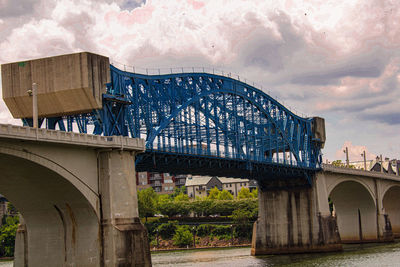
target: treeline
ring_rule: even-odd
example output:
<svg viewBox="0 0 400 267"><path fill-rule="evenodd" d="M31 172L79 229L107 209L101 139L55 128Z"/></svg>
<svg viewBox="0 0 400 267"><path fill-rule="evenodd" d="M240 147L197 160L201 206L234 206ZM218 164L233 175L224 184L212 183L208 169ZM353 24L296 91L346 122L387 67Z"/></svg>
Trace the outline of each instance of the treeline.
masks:
<svg viewBox="0 0 400 267"><path fill-rule="evenodd" d="M226 189L221 191L216 188L212 189L207 197L200 198L198 197L194 200L190 200L188 196L184 193L185 189L183 186L181 189L176 189L173 195L159 195L151 188L139 191L138 194L139 216L146 218L155 216L156 214L170 217L183 216L190 216L199 217L215 215L224 216L233 216L236 211L236 216L241 215L245 216L250 219L254 219L257 218L258 212L257 190L250 192L248 188L242 188L236 200Z"/></svg>

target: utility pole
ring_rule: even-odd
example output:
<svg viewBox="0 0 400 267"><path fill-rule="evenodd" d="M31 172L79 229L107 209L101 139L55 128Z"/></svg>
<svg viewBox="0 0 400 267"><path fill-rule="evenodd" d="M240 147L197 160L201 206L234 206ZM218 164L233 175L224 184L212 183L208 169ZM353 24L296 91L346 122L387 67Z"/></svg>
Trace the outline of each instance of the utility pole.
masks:
<svg viewBox="0 0 400 267"><path fill-rule="evenodd" d="M366 165L366 154L365 149L361 155L362 157L363 155L364 165L364 170L366 171L367 170Z"/></svg>
<svg viewBox="0 0 400 267"><path fill-rule="evenodd" d="M382 153L380 156L380 165L381 173L383 173L383 162Z"/></svg>
<svg viewBox="0 0 400 267"><path fill-rule="evenodd" d="M38 128L38 113L37 96L37 85L38 84L34 83L32 85L32 96L33 114L33 126L34 128Z"/></svg>
<svg viewBox="0 0 400 267"><path fill-rule="evenodd" d="M350 168L349 167L349 160L348 151L348 147L346 147L345 150L342 151L346 154L346 167Z"/></svg>

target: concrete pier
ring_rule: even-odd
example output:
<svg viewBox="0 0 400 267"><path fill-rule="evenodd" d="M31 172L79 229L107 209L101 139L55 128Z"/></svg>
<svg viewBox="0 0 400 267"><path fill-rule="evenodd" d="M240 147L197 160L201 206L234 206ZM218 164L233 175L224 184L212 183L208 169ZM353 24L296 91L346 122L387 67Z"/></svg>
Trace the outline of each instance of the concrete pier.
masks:
<svg viewBox="0 0 400 267"><path fill-rule="evenodd" d="M309 187L267 190L269 188L259 189L259 216L254 225L251 254L254 255L317 252L337 251L342 249L339 234L337 229L336 220L329 212L329 207L325 207L325 211L318 206L318 194L315 182L312 188Z"/></svg>
<svg viewBox="0 0 400 267"><path fill-rule="evenodd" d="M120 151L108 151L100 153L99 159L100 171L100 188L102 204L102 215L103 256L104 266L151 266L151 258L148 240L147 231L139 219L137 199L134 158L134 154L130 152Z"/></svg>

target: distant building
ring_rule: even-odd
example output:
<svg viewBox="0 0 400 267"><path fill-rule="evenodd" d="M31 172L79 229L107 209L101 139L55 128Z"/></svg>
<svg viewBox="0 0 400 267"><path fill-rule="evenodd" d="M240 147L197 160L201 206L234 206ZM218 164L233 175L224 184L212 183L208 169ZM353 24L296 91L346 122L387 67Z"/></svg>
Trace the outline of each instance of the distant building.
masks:
<svg viewBox="0 0 400 267"><path fill-rule="evenodd" d="M244 187L249 189L250 180L248 179L228 178L224 177L198 176L188 176L186 180L186 184L185 184L188 196L194 198L198 196L203 197L208 195L208 193L212 188L216 187L220 190L224 189L228 191L236 198L240 190Z"/></svg>
<svg viewBox="0 0 400 267"><path fill-rule="evenodd" d="M391 160L388 158L386 158L381 162L378 156L376 159L376 160L373 161L371 165L370 171L373 171L386 173L396 175L400 175L400 170L399 172L400 165L400 161L395 159Z"/></svg>
<svg viewBox="0 0 400 267"><path fill-rule="evenodd" d="M142 190L151 187L155 190L154 191L160 194L169 194L173 193L176 187L179 188L185 185L187 175L181 175L173 176L168 173L141 172L138 172L136 175L137 190Z"/></svg>
<svg viewBox="0 0 400 267"><path fill-rule="evenodd" d="M381 161L379 157L375 158L377 159L371 160L367 160L366 163L366 170L371 171L387 173L395 175L400 175L400 160L394 159L391 160L388 158L383 159L381 164ZM364 169L364 161L358 161L356 162L350 162L350 166L352 166L357 169ZM345 163L342 163L342 167L346 167ZM382 168L381 170L381 166L382 164Z"/></svg>

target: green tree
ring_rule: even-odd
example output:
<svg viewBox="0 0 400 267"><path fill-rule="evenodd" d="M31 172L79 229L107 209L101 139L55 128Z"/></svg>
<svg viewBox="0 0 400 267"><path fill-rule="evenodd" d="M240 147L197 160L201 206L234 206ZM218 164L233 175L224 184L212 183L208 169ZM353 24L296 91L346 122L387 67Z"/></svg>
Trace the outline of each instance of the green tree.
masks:
<svg viewBox="0 0 400 267"><path fill-rule="evenodd" d="M220 195L220 190L216 187L212 188L209 192L208 199L214 200L218 199L219 193Z"/></svg>
<svg viewBox="0 0 400 267"><path fill-rule="evenodd" d="M255 197L253 195L248 188L244 187L242 187L238 194L238 199L244 199L251 198Z"/></svg>
<svg viewBox="0 0 400 267"><path fill-rule="evenodd" d="M138 198L139 216L141 217L145 217L147 223L147 218L155 215L157 204L157 195L154 191L152 187L146 189L138 191Z"/></svg>
<svg viewBox="0 0 400 267"><path fill-rule="evenodd" d="M258 188L254 189L252 192L251 190L251 194L253 195L253 198L258 198Z"/></svg>
<svg viewBox="0 0 400 267"><path fill-rule="evenodd" d="M174 200L175 201L189 201L189 196L187 194L181 193L175 197Z"/></svg>
<svg viewBox="0 0 400 267"><path fill-rule="evenodd" d="M218 195L218 200L233 200L233 195L228 191L224 189L223 191L222 189L221 193L220 191Z"/></svg>
<svg viewBox="0 0 400 267"><path fill-rule="evenodd" d="M10 216L6 218L6 224L2 225L0 228L0 256L11 257L14 255L15 241L16 232L18 227L19 220L18 216Z"/></svg>
<svg viewBox="0 0 400 267"><path fill-rule="evenodd" d="M172 199L175 199L175 197L181 194L186 194L186 188L187 187L183 186L179 188L177 187L174 188L174 193L173 193L170 195Z"/></svg>
<svg viewBox="0 0 400 267"><path fill-rule="evenodd" d="M18 211L14 205L10 202L8 202L7 205L7 209L9 214L14 215L15 215L19 212Z"/></svg>
<svg viewBox="0 0 400 267"><path fill-rule="evenodd" d="M348 165L350 166L348 166L340 160L335 160L331 162L333 163L332 164L333 166L342 167L346 167L350 168L355 169L355 166L350 164Z"/></svg>
<svg viewBox="0 0 400 267"><path fill-rule="evenodd" d="M182 225L184 226L178 226L173 237L174 244L180 247L185 247L183 246L191 245L193 241L193 236L187 225Z"/></svg>

